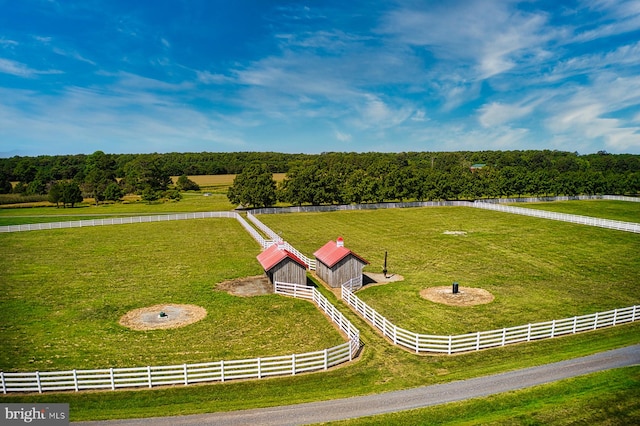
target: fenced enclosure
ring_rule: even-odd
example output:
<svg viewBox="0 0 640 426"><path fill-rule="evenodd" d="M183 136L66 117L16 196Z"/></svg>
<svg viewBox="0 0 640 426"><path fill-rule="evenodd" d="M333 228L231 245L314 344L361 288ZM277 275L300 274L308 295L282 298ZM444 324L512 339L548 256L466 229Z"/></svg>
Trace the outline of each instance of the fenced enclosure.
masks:
<svg viewBox="0 0 640 426"><path fill-rule="evenodd" d="M417 353L448 354L475 351L512 344L554 337L599 329L637 321L640 315L640 306L636 305L629 307L580 316L488 331L481 331L461 335L449 336L442 336L416 333L396 326L356 296L350 288L348 282L342 288L342 298L353 310L359 314L370 324L396 345L404 347Z"/></svg>
<svg viewBox="0 0 640 426"><path fill-rule="evenodd" d="M41 372L0 372L0 385L3 393L16 392L74 391L107 389L114 390L121 388L165 386L170 385L186 385L205 382L222 382L240 379L260 379L277 376L295 375L301 373L326 370L331 367L350 361L356 356L360 346L359 331L323 296L314 288L295 284L277 283L275 287L275 293L313 301L348 337L349 341L337 346L313 352L281 356L236 360L224 360L205 363L158 366Z"/></svg>
<svg viewBox="0 0 640 426"><path fill-rule="evenodd" d="M640 233L640 223L618 221L571 214L551 212L542 210L538 210L512 206L506 206L501 204L482 201L477 201L469 204L472 207L522 215L552 220L562 221L572 223L635 233Z"/></svg>

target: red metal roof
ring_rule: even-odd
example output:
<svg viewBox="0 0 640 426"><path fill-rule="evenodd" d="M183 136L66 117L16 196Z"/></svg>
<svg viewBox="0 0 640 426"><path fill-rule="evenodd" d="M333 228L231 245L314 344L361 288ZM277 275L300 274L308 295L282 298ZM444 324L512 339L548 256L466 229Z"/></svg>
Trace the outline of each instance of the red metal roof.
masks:
<svg viewBox="0 0 640 426"><path fill-rule="evenodd" d="M306 265L304 261L285 249L279 247L278 244L273 244L268 248L258 255L257 258L260 263L265 271L269 271L274 267L287 258L291 259L302 266L306 269Z"/></svg>
<svg viewBox="0 0 640 426"><path fill-rule="evenodd" d="M366 264L369 264L369 262L345 247L337 244L337 242L333 241L329 241L323 246L314 253L314 256L320 261L326 265L331 268L332 267L350 254L354 256Z"/></svg>

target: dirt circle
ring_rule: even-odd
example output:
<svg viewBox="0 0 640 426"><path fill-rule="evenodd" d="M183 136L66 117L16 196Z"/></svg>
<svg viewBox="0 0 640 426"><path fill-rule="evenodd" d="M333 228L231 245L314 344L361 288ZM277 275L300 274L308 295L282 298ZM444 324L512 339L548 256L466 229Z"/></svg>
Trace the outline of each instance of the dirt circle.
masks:
<svg viewBox="0 0 640 426"><path fill-rule="evenodd" d="M424 289L420 291L420 296L433 302L453 306L472 306L491 303L494 299L494 296L489 292L483 289L477 288L459 287L459 291L457 294L453 294L452 287L448 286L444 286L440 287L433 287Z"/></svg>
<svg viewBox="0 0 640 426"><path fill-rule="evenodd" d="M133 310L124 315L119 321L120 325L136 330L142 331L146 330L167 329L183 327L201 320L207 315L207 311L203 308L195 305L177 304L160 304L152 306Z"/></svg>
<svg viewBox="0 0 640 426"><path fill-rule="evenodd" d="M265 275L261 275L257 276L251 276L227 281L220 283L215 286L215 290L225 291L232 295L244 297L256 296L270 294L274 293L274 286Z"/></svg>

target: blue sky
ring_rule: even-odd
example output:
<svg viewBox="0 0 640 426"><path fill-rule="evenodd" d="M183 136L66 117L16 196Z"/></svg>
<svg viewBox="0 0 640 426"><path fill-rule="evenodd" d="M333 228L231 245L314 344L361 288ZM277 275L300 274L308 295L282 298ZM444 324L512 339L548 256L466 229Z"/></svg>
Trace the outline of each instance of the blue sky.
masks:
<svg viewBox="0 0 640 426"><path fill-rule="evenodd" d="M530 1L490 0L400 1L156 0L0 0L0 156L91 153L99 149L109 153L262 151L318 153L328 151L369 152L550 149L588 153L600 151L640 154L640 0Z"/></svg>

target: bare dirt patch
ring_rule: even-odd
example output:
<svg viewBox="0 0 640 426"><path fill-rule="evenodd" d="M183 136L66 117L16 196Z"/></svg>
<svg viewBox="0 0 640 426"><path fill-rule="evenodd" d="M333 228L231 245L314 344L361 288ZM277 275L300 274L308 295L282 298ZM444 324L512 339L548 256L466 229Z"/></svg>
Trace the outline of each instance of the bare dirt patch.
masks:
<svg viewBox="0 0 640 426"><path fill-rule="evenodd" d="M452 287L444 286L440 287L433 287L424 289L420 291L420 296L433 302L453 306L471 306L485 304L492 302L494 300L494 296L489 292L483 289L477 288L459 287L459 291L457 294L453 294Z"/></svg>
<svg viewBox="0 0 640 426"><path fill-rule="evenodd" d="M159 304L148 307L136 309L129 312L122 317L119 322L122 326L141 331L148 330L167 329L183 327L201 320L206 317L207 311L203 308L195 305L177 304Z"/></svg>
<svg viewBox="0 0 640 426"><path fill-rule="evenodd" d="M260 275L258 276L254 276L241 278L227 281L217 284L215 288L216 290L225 291L232 295L244 297L256 296L270 294L274 293L273 285L265 275Z"/></svg>
<svg viewBox="0 0 640 426"><path fill-rule="evenodd" d="M380 273L365 272L363 275L363 285L382 284L391 282L404 281L404 276L397 274L386 274Z"/></svg>

